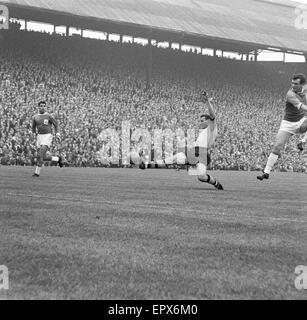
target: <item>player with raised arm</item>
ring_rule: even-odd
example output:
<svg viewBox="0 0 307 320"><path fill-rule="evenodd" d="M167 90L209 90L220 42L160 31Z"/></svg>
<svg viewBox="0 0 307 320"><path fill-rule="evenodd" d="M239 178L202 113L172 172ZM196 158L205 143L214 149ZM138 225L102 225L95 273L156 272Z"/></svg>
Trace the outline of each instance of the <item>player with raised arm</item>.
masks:
<svg viewBox="0 0 307 320"><path fill-rule="evenodd" d="M217 129L216 116L214 105L213 98L209 98L207 93L205 90L202 94L202 98L204 102L208 104L208 114L204 114L200 116L200 122L199 127L200 131L199 136L195 144L195 148L197 152L196 156L200 157L196 167L198 179L201 182L207 183L212 185L219 190L223 190L223 187L219 181L213 177L207 174L207 168L210 164L211 160L210 154L209 152L213 145L217 137L218 133Z"/></svg>
<svg viewBox="0 0 307 320"><path fill-rule="evenodd" d="M33 177L39 177L42 166L45 161L50 161L57 162L61 168L63 167L62 158L59 156L47 156L47 152L50 147L52 143L53 138L52 131L53 126L55 130L56 139L59 140L60 138L59 127L57 122L50 114L46 112L45 107L46 109L46 102L41 100L38 104L39 110L39 114L35 115L32 119L32 130L33 134L37 134L38 161L37 166L33 175Z"/></svg>
<svg viewBox="0 0 307 320"><path fill-rule="evenodd" d="M213 145L216 139L218 134L217 129L216 116L213 103L213 98L209 98L207 92L204 91L201 96L204 103L208 104L208 114L202 114L200 117L199 129L200 131L198 138L193 147L188 149L187 155L182 152L178 153L173 156L164 160L166 164L174 163L179 163L181 164L186 163L189 165L194 162L195 165L194 160L197 160L196 169L192 168L189 169L189 174L197 176L199 181L213 185L217 190L223 190L223 187L219 181L213 177L207 174L207 168L210 164L211 160L210 154L209 152Z"/></svg>
<svg viewBox="0 0 307 320"><path fill-rule="evenodd" d="M266 167L261 175L257 176L257 179L261 181L265 179L269 179L269 176L271 171L278 159L287 142L289 141L290 137L296 134L303 134L307 132L307 107L306 94L305 89L306 79L305 75L301 74L295 74L292 78L291 88L288 92L286 98L286 106L284 119L282 120L280 128L278 132L274 146L272 151L267 161Z"/></svg>

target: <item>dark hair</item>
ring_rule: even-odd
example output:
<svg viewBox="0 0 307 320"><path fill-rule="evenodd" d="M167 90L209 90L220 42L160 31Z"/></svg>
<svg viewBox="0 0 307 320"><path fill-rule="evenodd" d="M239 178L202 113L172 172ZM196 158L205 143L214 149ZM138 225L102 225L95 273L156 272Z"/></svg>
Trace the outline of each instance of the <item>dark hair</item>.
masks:
<svg viewBox="0 0 307 320"><path fill-rule="evenodd" d="M295 80L300 79L300 84L305 84L306 82L306 76L304 74L300 73L298 74L294 74L292 80Z"/></svg>
<svg viewBox="0 0 307 320"><path fill-rule="evenodd" d="M46 105L46 101L40 101L38 104L38 106L41 106L42 104Z"/></svg>

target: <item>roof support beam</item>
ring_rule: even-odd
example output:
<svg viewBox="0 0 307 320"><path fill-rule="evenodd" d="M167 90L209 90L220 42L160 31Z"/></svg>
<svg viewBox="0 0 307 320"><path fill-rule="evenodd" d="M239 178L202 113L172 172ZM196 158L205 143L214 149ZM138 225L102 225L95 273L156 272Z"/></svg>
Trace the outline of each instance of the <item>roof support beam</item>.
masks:
<svg viewBox="0 0 307 320"><path fill-rule="evenodd" d="M147 66L146 83L146 90L148 90L150 89L152 74L153 56L153 51L152 40L150 36L148 39L148 61Z"/></svg>

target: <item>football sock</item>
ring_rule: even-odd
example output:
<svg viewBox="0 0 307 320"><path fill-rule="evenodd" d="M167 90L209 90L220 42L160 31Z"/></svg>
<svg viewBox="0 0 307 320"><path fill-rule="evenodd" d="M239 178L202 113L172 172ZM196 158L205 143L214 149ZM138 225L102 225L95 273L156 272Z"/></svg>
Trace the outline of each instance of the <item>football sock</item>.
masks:
<svg viewBox="0 0 307 320"><path fill-rule="evenodd" d="M208 176L208 181L207 182L212 185L215 185L216 184L216 180L212 177L209 175Z"/></svg>
<svg viewBox="0 0 307 320"><path fill-rule="evenodd" d="M35 174L40 175L41 167L39 167L37 166L35 170Z"/></svg>
<svg viewBox="0 0 307 320"><path fill-rule="evenodd" d="M264 170L265 173L270 174L271 171L278 159L278 155L277 155L273 153L271 153L268 159L267 164Z"/></svg>
<svg viewBox="0 0 307 320"><path fill-rule="evenodd" d="M211 184L211 185L215 185L216 184L216 180L212 177L210 175L206 174L207 175L199 176L198 179L199 181Z"/></svg>

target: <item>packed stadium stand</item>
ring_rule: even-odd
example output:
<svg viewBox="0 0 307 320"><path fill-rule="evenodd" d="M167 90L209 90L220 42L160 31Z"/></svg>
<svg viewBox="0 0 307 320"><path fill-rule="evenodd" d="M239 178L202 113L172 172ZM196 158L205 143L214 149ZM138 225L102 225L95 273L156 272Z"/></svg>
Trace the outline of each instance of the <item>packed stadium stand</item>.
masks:
<svg viewBox="0 0 307 320"><path fill-rule="evenodd" d="M100 132L107 128L119 129L123 120L131 120L132 129L140 127L155 129L194 128L199 116L203 111L203 104L199 103L199 93L205 88L216 100L217 106L219 135L212 154L212 169L233 170L261 170L268 156L282 117L285 104L285 95L290 85L290 80L294 71L298 71L297 65L269 64L233 60L207 56L170 49L154 48L151 86L146 87L147 48L139 45L96 40L15 30L11 28L2 35L3 45L0 54L0 160L2 165L34 165L36 161L35 140L31 133L31 117L37 110L37 102L44 98L47 102L49 111L53 113L59 121L62 135L62 145L55 146L53 151L62 153L68 166L96 167L105 165L99 154L102 145L98 138ZM288 144L285 158L281 161L277 170L305 171L305 164L296 149L296 140Z"/></svg>

